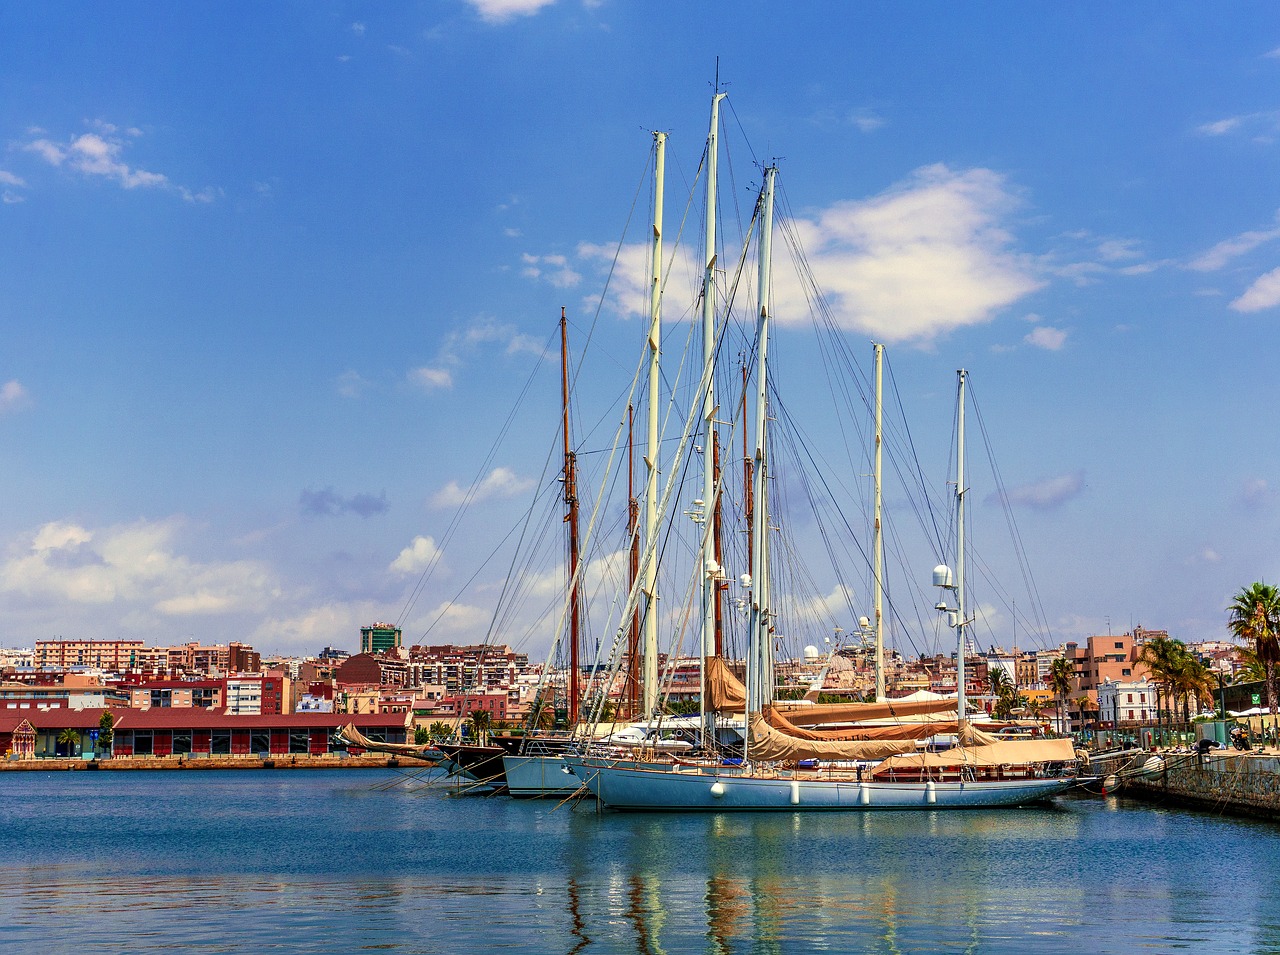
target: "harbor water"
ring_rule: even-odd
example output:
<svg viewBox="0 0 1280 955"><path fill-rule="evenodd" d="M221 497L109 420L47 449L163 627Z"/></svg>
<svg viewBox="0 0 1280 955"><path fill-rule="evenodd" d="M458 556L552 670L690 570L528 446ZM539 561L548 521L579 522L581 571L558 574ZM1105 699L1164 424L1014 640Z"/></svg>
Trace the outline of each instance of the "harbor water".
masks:
<svg viewBox="0 0 1280 955"><path fill-rule="evenodd" d="M1271 824L1100 798L1065 798L1043 808L992 811L677 815L601 813L588 801L572 806L469 795L396 771L17 772L0 775L0 951L17 953L284 952L793 953L1280 952L1280 828Z"/></svg>

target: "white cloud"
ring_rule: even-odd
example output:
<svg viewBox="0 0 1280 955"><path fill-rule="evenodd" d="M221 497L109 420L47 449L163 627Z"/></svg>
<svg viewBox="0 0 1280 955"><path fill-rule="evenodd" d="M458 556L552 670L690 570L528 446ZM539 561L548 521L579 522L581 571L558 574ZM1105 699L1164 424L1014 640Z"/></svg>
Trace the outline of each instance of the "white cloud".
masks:
<svg viewBox="0 0 1280 955"><path fill-rule="evenodd" d="M1195 130L1201 135L1217 137L1233 133L1253 131L1254 141L1269 143L1280 128L1280 111L1261 111L1229 117L1200 125Z"/></svg>
<svg viewBox="0 0 1280 955"><path fill-rule="evenodd" d="M379 617L379 609L371 605L354 605L335 603L325 603L318 606L302 608L292 615L266 619L250 634L249 642L259 649L284 646L293 647L295 651L313 653L323 646L349 646L356 642L360 627Z"/></svg>
<svg viewBox="0 0 1280 955"><path fill-rule="evenodd" d="M529 353L540 356L543 352L542 344L523 334L513 325L497 323L489 319L482 318L461 329L453 331L444 338L434 363L409 371L409 382L428 390L452 387L454 379L453 369L462 368L492 346L500 346L505 354Z"/></svg>
<svg viewBox="0 0 1280 955"><path fill-rule="evenodd" d="M1231 117L1225 119L1207 123L1197 127L1197 131L1204 135L1217 136L1224 135L1236 129L1243 123L1243 117Z"/></svg>
<svg viewBox="0 0 1280 955"><path fill-rule="evenodd" d="M4 170L0 170L0 184L16 187L23 187L27 184L21 178Z"/></svg>
<svg viewBox="0 0 1280 955"><path fill-rule="evenodd" d="M939 164L917 170L908 180L869 200L841 202L792 223L836 323L848 329L866 332L883 341L927 341L954 328L987 322L1000 310L1042 286L1028 258L1012 251L1012 237L1003 224L1020 202L997 173L982 168L957 172ZM606 246L583 242L576 249L577 261L608 278L607 304L624 317L648 315L650 251L647 243ZM795 271L774 265L775 320L783 324L807 320L809 295ZM683 246L675 263L666 263L666 302L679 300L678 288L697 289L702 269ZM525 275L547 281L546 266L563 266L559 256L524 256ZM1127 258L1136 254L1119 241L1107 248L1110 255ZM679 310L667 307L666 316L678 318ZM577 277L577 271L563 262L564 271Z"/></svg>
<svg viewBox="0 0 1280 955"><path fill-rule="evenodd" d="M544 8L553 4L556 0L467 0L484 21L495 24L501 24L519 17L534 15Z"/></svg>
<svg viewBox="0 0 1280 955"><path fill-rule="evenodd" d="M389 569L394 572L405 575L419 573L435 562L439 560L441 552L433 538L419 535L415 537L409 546L402 550L395 560L390 564Z"/></svg>
<svg viewBox="0 0 1280 955"><path fill-rule="evenodd" d="M522 274L526 277L546 282L555 288L564 289L576 287L582 281L582 276L568 265L568 260L564 255L555 254L540 256L524 252L521 257L523 265Z"/></svg>
<svg viewBox="0 0 1280 955"><path fill-rule="evenodd" d="M1256 312L1270 308L1280 303L1280 267L1261 276L1239 297L1230 303L1231 309L1244 313Z"/></svg>
<svg viewBox="0 0 1280 955"><path fill-rule="evenodd" d="M514 471L505 467L497 467L469 489L464 489L455 482L450 482L432 497L431 506L435 508L456 507L466 503L475 503L492 498L508 498L526 492L534 486L533 479L519 478Z"/></svg>
<svg viewBox="0 0 1280 955"><path fill-rule="evenodd" d="M164 174L135 167L124 161L123 155L130 140L141 136L141 131L136 128L122 129L112 124L100 122L93 123L96 131L83 133L62 143L41 137L25 144L24 149L37 155L52 166L71 169L87 176L98 177L112 181L129 190L140 188L158 188L175 192L188 202L212 202L216 194L212 188L196 191L174 183Z"/></svg>
<svg viewBox="0 0 1280 955"><path fill-rule="evenodd" d="M1023 258L1011 251L1012 237L1001 223L1019 203L998 174L984 168L955 172L941 164L919 169L911 178L869 201L839 203L795 225L819 284L828 297L834 319L844 327L869 333L883 341L927 341L950 330L991 320L995 313L1042 286ZM795 321L806 313L804 290L796 276L785 270L775 270L775 312L779 322Z"/></svg>
<svg viewBox="0 0 1280 955"><path fill-rule="evenodd" d="M263 608L274 591L270 573L260 564L250 561L202 563L174 552L174 540L183 523L174 519L160 522L141 521L94 531L70 522L52 522L41 527L26 544L17 546L0 567L0 590L80 604L135 604L169 616Z"/></svg>
<svg viewBox="0 0 1280 955"><path fill-rule="evenodd" d="M1037 510L1051 510L1060 506L1079 494L1084 489L1084 471L1077 471L1072 473L1049 478L1008 489L1004 494L1008 503L1015 506L1024 506ZM994 494L987 498L988 502L999 501L999 494Z"/></svg>
<svg viewBox="0 0 1280 955"><path fill-rule="evenodd" d="M1269 506L1274 502L1275 495L1266 479L1260 478L1248 478L1241 486L1240 498L1247 507L1253 509Z"/></svg>
<svg viewBox="0 0 1280 955"><path fill-rule="evenodd" d="M425 615L425 623L430 626L434 635L437 631L443 634L465 634L469 642L477 642L478 635L482 635L494 616L492 610L455 601L450 601L438 606Z"/></svg>
<svg viewBox="0 0 1280 955"><path fill-rule="evenodd" d="M1236 258L1249 252L1263 244L1280 237L1280 228L1265 230L1251 230L1219 242L1209 250L1190 262L1187 267L1197 271L1215 271L1222 268Z"/></svg>
<svg viewBox="0 0 1280 955"><path fill-rule="evenodd" d="M1042 326L1036 328L1024 337L1024 342L1035 347L1052 351L1060 350L1066 342L1067 331L1047 326Z"/></svg>
<svg viewBox="0 0 1280 955"><path fill-rule="evenodd" d="M885 125L885 119L873 111L866 109L856 110L851 117L851 122L862 132L867 133L875 131Z"/></svg>
<svg viewBox="0 0 1280 955"><path fill-rule="evenodd" d="M359 398L371 386L370 382L354 370L348 370L339 375L336 381L337 392L340 396L348 398Z"/></svg>
<svg viewBox="0 0 1280 955"><path fill-rule="evenodd" d="M14 378L0 386L0 413L3 413L16 410L26 405L29 399L29 394L26 388Z"/></svg>
<svg viewBox="0 0 1280 955"><path fill-rule="evenodd" d="M453 382L451 373L447 369L426 367L412 370L409 374L410 381L419 386L428 390L433 390L443 388L447 389L452 387Z"/></svg>

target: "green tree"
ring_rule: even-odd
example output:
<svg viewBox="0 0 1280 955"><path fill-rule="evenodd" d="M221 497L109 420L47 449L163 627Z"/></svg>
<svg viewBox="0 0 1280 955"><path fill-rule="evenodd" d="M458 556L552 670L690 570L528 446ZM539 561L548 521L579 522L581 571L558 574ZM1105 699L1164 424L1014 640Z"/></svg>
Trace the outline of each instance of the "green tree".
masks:
<svg viewBox="0 0 1280 955"><path fill-rule="evenodd" d="M102 752L110 754L114 737L114 727L115 719L112 713L108 710L104 710L99 721L99 728L98 745Z"/></svg>
<svg viewBox="0 0 1280 955"><path fill-rule="evenodd" d="M1192 702L1196 703L1198 712L1200 704L1212 703L1216 679L1205 664L1185 647L1176 676L1176 690L1183 703L1183 722L1190 723L1192 718L1191 707Z"/></svg>
<svg viewBox="0 0 1280 955"><path fill-rule="evenodd" d="M487 734L492 722L491 715L487 711L481 710L475 710L469 714L468 719L472 733L477 742L484 744L487 740Z"/></svg>
<svg viewBox="0 0 1280 955"><path fill-rule="evenodd" d="M1020 696L1004 669L1000 667L996 667L989 670L989 683L992 693L995 698L992 710L993 717L999 720L1006 720L1011 718L1014 710L1025 703L1025 699Z"/></svg>
<svg viewBox="0 0 1280 955"><path fill-rule="evenodd" d="M61 730L57 736L56 741L59 746L66 746L68 756L75 756L81 741L81 736L79 731L68 727Z"/></svg>
<svg viewBox="0 0 1280 955"><path fill-rule="evenodd" d="M1228 626L1232 633L1250 647L1263 669L1269 711L1274 716L1277 712L1278 699L1276 666L1280 659L1280 594L1275 586L1255 582L1237 594L1228 608Z"/></svg>
<svg viewBox="0 0 1280 955"><path fill-rule="evenodd" d="M1188 655L1185 646L1178 640L1161 636L1155 636L1142 643L1136 661L1146 668L1149 679L1157 687L1157 701L1163 699L1164 705L1157 704L1157 723L1163 723L1166 719L1171 724L1179 685L1180 675L1185 665L1185 659Z"/></svg>
<svg viewBox="0 0 1280 955"><path fill-rule="evenodd" d="M426 726L419 724L415 726L414 735L414 744L420 746L425 745L430 742L430 733Z"/></svg>
<svg viewBox="0 0 1280 955"><path fill-rule="evenodd" d="M1064 709L1067 696L1071 691L1075 673L1074 663L1063 656L1052 660L1047 675L1046 683L1058 702L1059 728L1064 731L1070 731L1065 719Z"/></svg>
<svg viewBox="0 0 1280 955"><path fill-rule="evenodd" d="M442 721L435 721L429 725L428 731L429 738L436 741L448 739L453 733L453 729L449 724Z"/></svg>

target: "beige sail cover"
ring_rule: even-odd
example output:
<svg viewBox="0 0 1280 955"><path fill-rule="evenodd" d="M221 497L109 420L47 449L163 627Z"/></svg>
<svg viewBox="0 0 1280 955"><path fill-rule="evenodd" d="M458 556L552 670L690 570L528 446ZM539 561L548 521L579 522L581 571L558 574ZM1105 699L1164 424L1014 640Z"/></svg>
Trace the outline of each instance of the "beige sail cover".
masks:
<svg viewBox="0 0 1280 955"><path fill-rule="evenodd" d="M707 691L707 709L722 713L740 713L746 710L746 695L744 685L733 673L726 661L717 655L705 658L706 685Z"/></svg>
<svg viewBox="0 0 1280 955"><path fill-rule="evenodd" d="M749 721L749 734L748 755L754 761L794 761L810 759L881 759L896 754L914 752L916 745L915 740L816 740L798 739L770 726L760 714L753 714Z"/></svg>
<svg viewBox="0 0 1280 955"><path fill-rule="evenodd" d="M917 738L877 738L868 735L893 727L873 727L852 731L862 734L862 738L837 740L797 738L786 731L770 725L763 715L753 715L749 721L749 742L748 753L751 759L762 761L782 761L816 759L874 760L889 758L911 760L917 757ZM1023 746L1023 742L1007 743L992 735L976 729L966 722L957 728L955 733L961 745L947 752L954 753L958 751L991 753L988 747ZM1020 761L1061 761L1060 749L1050 748L1047 755L1037 756L1026 750L1020 750ZM920 724L904 725L899 732L913 732ZM1075 757L1067 740L1067 760ZM904 762L898 765L905 767L914 763ZM960 759L959 763L972 762ZM947 756L943 754L919 754Z"/></svg>
<svg viewBox="0 0 1280 955"><path fill-rule="evenodd" d="M871 703L803 704L793 701L778 701L773 704L776 711L785 715L792 724L799 726L836 722L852 722L890 719L952 711L956 710L956 701L953 697L935 700L887 701ZM722 657L710 656L705 658L708 709L722 713L743 713L746 708L745 687Z"/></svg>
<svg viewBox="0 0 1280 955"><path fill-rule="evenodd" d="M775 707L767 707L764 713L765 721L774 728L797 739L816 740L875 740L906 739L919 740L938 734L958 734L959 726L956 720L942 721L929 721L915 720L908 722L892 724L881 723L846 727L836 730L824 730L806 729L796 725L790 712L781 712Z"/></svg>
<svg viewBox="0 0 1280 955"><path fill-rule="evenodd" d="M422 759L431 760L437 759L440 754L433 744L426 745L391 743L371 740L359 732L353 724L347 724L338 729L340 736L349 743L370 751L404 755Z"/></svg>
<svg viewBox="0 0 1280 955"><path fill-rule="evenodd" d="M773 704L776 711L782 714L793 724L810 726L825 723L892 719L927 714L956 711L956 699L907 701L887 701L872 703L845 703L798 705L794 702L778 701Z"/></svg>
<svg viewBox="0 0 1280 955"><path fill-rule="evenodd" d="M1000 740L977 746L960 746L941 752L929 752L900 755L884 760L876 769L874 775L886 775L894 771L957 768L964 766L979 766L1022 765L1053 762L1075 762L1076 753L1071 739L1039 739L1035 740Z"/></svg>

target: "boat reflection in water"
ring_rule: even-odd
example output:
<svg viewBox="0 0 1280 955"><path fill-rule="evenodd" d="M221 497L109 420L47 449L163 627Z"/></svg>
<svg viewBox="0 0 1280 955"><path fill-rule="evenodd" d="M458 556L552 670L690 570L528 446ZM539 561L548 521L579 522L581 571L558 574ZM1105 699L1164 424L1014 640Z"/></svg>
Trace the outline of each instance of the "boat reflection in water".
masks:
<svg viewBox="0 0 1280 955"><path fill-rule="evenodd" d="M545 800L453 798L447 788L388 784L405 776L392 770L210 771L182 773L9 773L0 812L0 933L5 951L129 955L181 951L342 953L370 950L411 955L475 952L531 953L894 952L976 951L988 955L1021 955L1029 951L1119 953L1186 950L1207 953L1280 951L1280 884L1265 875L1280 868L1280 839L1270 825L1102 799L1068 799L1037 809L863 813L597 813L588 801L573 809Z"/></svg>

